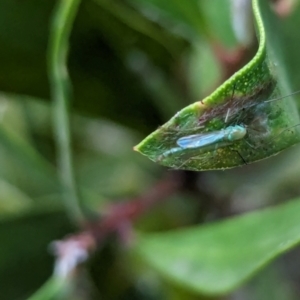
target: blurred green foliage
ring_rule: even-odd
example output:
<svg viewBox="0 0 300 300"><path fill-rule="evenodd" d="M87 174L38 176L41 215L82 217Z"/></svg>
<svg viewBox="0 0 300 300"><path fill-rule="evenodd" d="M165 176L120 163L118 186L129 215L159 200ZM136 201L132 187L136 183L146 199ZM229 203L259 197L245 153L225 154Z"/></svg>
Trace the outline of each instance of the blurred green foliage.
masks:
<svg viewBox="0 0 300 300"><path fill-rule="evenodd" d="M108 206L141 194L168 172L132 151L132 147L183 107L204 97L223 81L223 67L213 51L213 43L217 42L230 50L238 45L231 27L229 0L196 1L166 0L83 0L80 5L71 35L68 67L73 86L71 122L72 147L76 178L85 209L93 220ZM222 299L222 296L205 296L173 282L170 276L161 276L144 262L142 255L123 247L113 236L96 252L71 285L66 296L51 279L54 261L47 249L51 242L77 230L67 217L57 172L55 139L53 133L53 119L46 57L50 22L53 16L54 1L33 1L1 0L0 5L0 123L0 241L0 282L1 300L26 299L39 289L32 299L52 299L64 297L70 299L164 299L186 300L203 299ZM299 147L295 146L276 157L253 165L224 172L185 173L186 187L137 221L134 227L141 232L163 231L200 224L286 201L299 196ZM225 299L284 299L288 300L299 299L299 250L295 249L277 260L247 283L228 295ZM300 63L298 52L300 8L296 7L286 19L280 19L270 13L266 2L262 10L271 55L281 56L279 63L281 85L287 92L299 89ZM161 245L151 238L137 245L155 253L170 238L175 237L174 247L162 249L160 259L181 245L186 238L194 239L190 234L181 240L174 234L163 233ZM278 219L268 218L268 233L262 238L261 243L268 240L268 234L276 235L278 228L286 228L290 214L282 215L277 208ZM296 234L291 233L291 237L283 235L285 250L296 244ZM236 241L244 244L256 234L252 230L245 239ZM216 234L212 237L228 246L228 240ZM296 218L296 201L288 205ZM238 229L239 223L232 230L240 235L246 234ZM205 249L211 256L214 252L207 244ZM264 216L260 227L258 222L257 232L264 224ZM195 251L193 242L189 252Z"/></svg>

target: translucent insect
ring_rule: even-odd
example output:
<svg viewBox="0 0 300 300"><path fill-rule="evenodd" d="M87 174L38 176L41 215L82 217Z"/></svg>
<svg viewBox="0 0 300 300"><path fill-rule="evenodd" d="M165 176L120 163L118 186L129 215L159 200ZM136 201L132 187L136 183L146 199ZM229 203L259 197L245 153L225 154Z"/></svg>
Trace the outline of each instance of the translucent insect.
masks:
<svg viewBox="0 0 300 300"><path fill-rule="evenodd" d="M244 126L240 125L236 125L234 126L229 126L225 128L220 130L207 133L196 134L182 137L177 140L177 145L184 149L197 149L211 145L221 142L233 142L241 139L247 134L247 130Z"/></svg>
<svg viewBox="0 0 300 300"><path fill-rule="evenodd" d="M169 155L180 152L183 152L189 149L195 149L193 150L204 148L213 145L219 146L218 145L223 142L224 145L243 139L247 132L246 127L241 125L235 125L233 126L229 126L223 129L216 131L185 136L178 139L176 143L180 147L175 147L167 151L162 154L163 157L167 157Z"/></svg>
<svg viewBox="0 0 300 300"><path fill-rule="evenodd" d="M241 141L246 137L244 147L249 147L255 150L267 144L270 140L269 115L270 113L268 104L298 93L300 92L298 91L287 96L266 100L259 104L251 102L250 105L246 105L235 112L228 106L225 118L225 123L230 123L225 127L218 130L183 136L176 140L176 146L164 152L159 156L158 161L162 161L173 155L178 155L178 164L175 168L181 168L193 159L196 160L198 155L202 155L206 152L198 152L197 150L209 151L213 150L213 154L217 149L228 146L233 146L236 142ZM231 148L232 151L236 152L244 163L247 164L244 154L245 148ZM284 128L282 132L283 133L293 127L293 126L288 128ZM200 159L205 156L199 156ZM249 150L246 155L248 155Z"/></svg>

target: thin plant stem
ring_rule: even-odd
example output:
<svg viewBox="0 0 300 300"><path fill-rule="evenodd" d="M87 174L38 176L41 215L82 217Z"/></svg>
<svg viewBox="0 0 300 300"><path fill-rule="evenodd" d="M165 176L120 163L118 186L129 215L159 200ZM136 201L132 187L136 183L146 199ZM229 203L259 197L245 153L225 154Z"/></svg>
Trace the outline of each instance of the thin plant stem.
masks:
<svg viewBox="0 0 300 300"><path fill-rule="evenodd" d="M83 214L80 205L78 191L75 180L73 168L71 144L70 121L69 111L71 96L71 84L67 68L67 62L69 39L72 27L80 2L80 0L59 0L55 9L53 19L51 24L48 51L48 70L51 87L51 95L53 103L54 121L54 128L57 151L59 171L63 188L65 203L68 213L74 222L78 223L82 223L83 219Z"/></svg>

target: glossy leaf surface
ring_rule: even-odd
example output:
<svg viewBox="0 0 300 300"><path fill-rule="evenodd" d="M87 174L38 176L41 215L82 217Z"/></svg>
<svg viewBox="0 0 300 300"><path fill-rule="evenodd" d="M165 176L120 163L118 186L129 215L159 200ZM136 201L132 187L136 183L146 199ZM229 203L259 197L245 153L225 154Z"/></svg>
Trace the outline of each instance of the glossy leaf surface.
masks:
<svg viewBox="0 0 300 300"><path fill-rule="evenodd" d="M270 261L282 253L290 249L300 242L300 224L299 219L300 201L291 201L290 203L273 208L230 219L226 221L203 226L158 234L143 234L137 239L136 249L142 258L167 278L197 292L208 294L224 294L234 289Z"/></svg>

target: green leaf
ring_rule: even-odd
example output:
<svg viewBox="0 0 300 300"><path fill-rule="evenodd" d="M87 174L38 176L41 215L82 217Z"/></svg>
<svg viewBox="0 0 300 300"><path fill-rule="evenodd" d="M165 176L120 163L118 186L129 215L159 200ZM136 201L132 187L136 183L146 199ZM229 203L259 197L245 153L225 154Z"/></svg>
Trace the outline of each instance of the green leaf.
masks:
<svg viewBox="0 0 300 300"><path fill-rule="evenodd" d="M0 150L1 156L0 160L1 164L0 176L15 184L21 189L33 191L37 194L38 191L44 192L59 192L60 184L57 178L54 167L42 156L38 153L22 135L9 127L3 126L0 129Z"/></svg>
<svg viewBox="0 0 300 300"><path fill-rule="evenodd" d="M178 0L127 0L144 12L146 11L152 13L165 28L175 28L182 34L193 40L194 39L198 40L205 37L223 42L228 45L232 45L236 42L232 30L230 16L230 1L228 0L219 1L215 0L209 1L204 1L190 0L185 2Z"/></svg>
<svg viewBox="0 0 300 300"><path fill-rule="evenodd" d="M26 300L57 300L68 299L66 296L69 289L69 284L68 280L63 280L55 277L51 277L44 285L29 298Z"/></svg>
<svg viewBox="0 0 300 300"><path fill-rule="evenodd" d="M300 242L300 224L299 219L300 199L277 207L252 213L225 221L204 226L180 230L173 232L157 234L141 234L137 239L135 249L139 255L164 276L196 292L215 295L227 293L243 283L248 278L276 257L290 249Z"/></svg>
<svg viewBox="0 0 300 300"><path fill-rule="evenodd" d="M282 68L276 68L278 61L268 56L264 26L257 0L253 0L253 10L256 21L260 41L258 51L254 58L244 67L230 78L213 93L204 99L186 107L179 112L170 120L135 147L136 150L147 156L152 160L163 165L177 169L184 169L197 171L215 169L226 169L254 162L276 154L300 141L300 129L295 125L299 124L299 116L294 103L289 100L266 101L270 99L279 98L282 94L282 87L277 83ZM243 127L247 134L233 138L231 129L238 125ZM186 136L191 143L188 149L178 144L178 140ZM203 147L203 140L209 133L211 138L217 139ZM193 137L189 137L196 134L199 145L193 144ZM270 14L264 6L265 15Z"/></svg>
<svg viewBox="0 0 300 300"><path fill-rule="evenodd" d="M194 0L192 0L185 2L178 0L131 0L131 2L144 10L146 7L148 11L154 11L155 15L158 12L163 16L162 19L168 19L173 21L177 26L178 24L189 27L190 31L197 35L205 33L208 29L207 23L206 23L198 2ZM168 22L166 26L171 26Z"/></svg>

